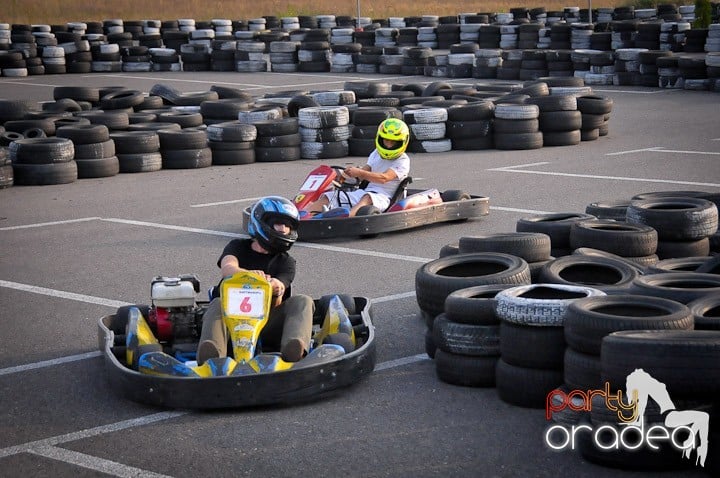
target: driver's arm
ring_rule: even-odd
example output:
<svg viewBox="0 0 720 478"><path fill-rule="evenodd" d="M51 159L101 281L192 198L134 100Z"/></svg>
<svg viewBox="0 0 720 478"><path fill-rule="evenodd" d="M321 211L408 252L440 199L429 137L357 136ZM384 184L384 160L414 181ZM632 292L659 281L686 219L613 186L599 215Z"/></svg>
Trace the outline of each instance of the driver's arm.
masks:
<svg viewBox="0 0 720 478"><path fill-rule="evenodd" d="M382 173L376 172L372 172L367 164L362 167L351 167L346 169L346 174L352 177L355 177L361 180L366 180L373 183L383 184L398 178L397 173L391 168Z"/></svg>

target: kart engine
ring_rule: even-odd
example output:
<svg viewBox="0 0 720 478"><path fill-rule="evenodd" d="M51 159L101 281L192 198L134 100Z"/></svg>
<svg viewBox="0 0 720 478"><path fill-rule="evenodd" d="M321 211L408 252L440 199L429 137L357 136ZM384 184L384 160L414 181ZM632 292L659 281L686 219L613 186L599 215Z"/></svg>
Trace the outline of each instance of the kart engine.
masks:
<svg viewBox="0 0 720 478"><path fill-rule="evenodd" d="M167 277L159 276L154 278L151 283L151 293L152 305L148 319L150 324L154 329L158 340L162 342L170 342L177 343L197 341L199 334L199 326L201 322L202 312L196 304L195 298L200 289L199 279L194 275L189 274L176 277Z"/></svg>

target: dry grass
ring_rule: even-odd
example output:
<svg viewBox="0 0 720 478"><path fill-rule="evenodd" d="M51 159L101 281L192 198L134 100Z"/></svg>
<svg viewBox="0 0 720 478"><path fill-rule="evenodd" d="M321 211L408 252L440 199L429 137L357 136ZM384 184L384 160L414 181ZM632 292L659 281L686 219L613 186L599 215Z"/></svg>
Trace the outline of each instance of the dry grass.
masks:
<svg viewBox="0 0 720 478"><path fill-rule="evenodd" d="M107 19L139 20L143 19L170 20L182 18L193 18L197 20L207 20L218 18L237 20L255 18L265 15L288 16L326 14L357 16L357 0L329 0L295 1L271 0L252 2L244 0L187 0L183 2L172 0L117 0L89 2L85 0L5 0L0 10L0 22L26 24L61 24L71 21L101 21ZM439 15L453 15L471 12L507 12L512 8L523 6L521 2L508 0L470 1L418 0L391 5L385 0L360 0L361 16L373 18L386 18L394 16L407 16L428 14ZM546 0L527 7L542 6L549 10L561 10L567 6L589 7L587 2L567 2L559 0ZM592 8L624 5L631 1L592 0Z"/></svg>

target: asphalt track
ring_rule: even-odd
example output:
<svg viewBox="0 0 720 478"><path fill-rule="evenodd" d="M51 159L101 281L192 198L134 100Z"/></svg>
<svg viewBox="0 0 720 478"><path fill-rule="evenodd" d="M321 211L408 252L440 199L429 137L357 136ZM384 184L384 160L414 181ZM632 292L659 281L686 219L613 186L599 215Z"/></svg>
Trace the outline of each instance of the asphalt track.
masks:
<svg viewBox="0 0 720 478"><path fill-rule="evenodd" d="M514 407L499 400L495 389L465 388L446 384L436 379L433 362L424 354L424 327L414 296L414 273L421 264L435 258L442 246L466 235L514 231L517 219L538 212L582 212L590 201L624 199L641 192L664 190L718 190L720 186L720 94L630 87L594 87L595 92L614 99L609 135L580 145L524 151L485 151L411 155L414 187L455 188L490 197L490 214L485 218L362 239L297 244L293 251L300 265L295 291L316 297L334 291L369 297L376 302L377 370L361 382L321 400L289 406L218 412L199 412L152 408L119 398L106 379L97 347L97 319L124 303L149 302L150 280L154 275L197 274L206 288L219 278L215 262L225 243L240 233L241 209L264 194L293 195L308 171L320 163L313 160L127 174L56 186L12 187L0 192L0 475L30 477L145 476L390 477L651 476L592 465L572 451L552 452L542 442L548 425L543 411ZM430 82L431 78L372 75L207 73L63 75L0 79L0 97L51 100L53 87L61 85L123 86L148 92L155 83L167 83L183 91L203 91L215 84L244 88L256 95L284 90L342 89L344 82L370 78L393 83ZM704 476L699 467L671 476ZM339 163L360 164L364 158L348 158Z"/></svg>

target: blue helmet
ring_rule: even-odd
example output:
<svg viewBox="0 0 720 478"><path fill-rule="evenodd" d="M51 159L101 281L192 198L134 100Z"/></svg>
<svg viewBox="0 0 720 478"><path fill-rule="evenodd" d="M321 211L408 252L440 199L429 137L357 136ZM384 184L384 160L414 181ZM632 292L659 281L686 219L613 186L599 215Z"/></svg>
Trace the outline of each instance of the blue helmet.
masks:
<svg viewBox="0 0 720 478"><path fill-rule="evenodd" d="M288 251L298 238L299 213L295 205L287 199L277 196L268 196L257 201L250 211L250 218L248 226L248 233L250 237L258 241L263 248L273 253L279 253ZM289 225L291 230L287 235L275 230L274 225L279 222Z"/></svg>

